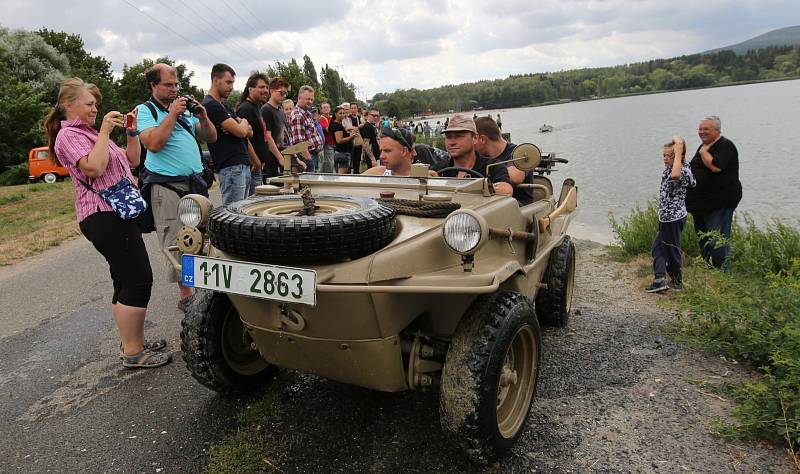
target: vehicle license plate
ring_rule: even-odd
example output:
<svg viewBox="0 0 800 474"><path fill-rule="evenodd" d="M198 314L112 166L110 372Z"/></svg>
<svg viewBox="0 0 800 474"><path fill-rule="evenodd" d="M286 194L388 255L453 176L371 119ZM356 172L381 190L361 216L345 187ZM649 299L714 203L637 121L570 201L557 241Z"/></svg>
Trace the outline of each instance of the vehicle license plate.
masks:
<svg viewBox="0 0 800 474"><path fill-rule="evenodd" d="M253 297L312 305L316 305L316 272L311 270L263 264L256 264L190 255L182 255L182 285L192 287L201 288Z"/></svg>

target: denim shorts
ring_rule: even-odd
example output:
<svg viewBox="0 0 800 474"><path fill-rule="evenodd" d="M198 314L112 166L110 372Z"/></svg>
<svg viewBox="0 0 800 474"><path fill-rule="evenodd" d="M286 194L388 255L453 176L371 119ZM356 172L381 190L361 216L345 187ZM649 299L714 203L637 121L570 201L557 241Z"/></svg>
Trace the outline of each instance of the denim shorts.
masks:
<svg viewBox="0 0 800 474"><path fill-rule="evenodd" d="M233 202L245 199L248 195L251 178L250 165L234 165L223 168L219 171L219 175L220 189L222 197L222 204L226 205Z"/></svg>
<svg viewBox="0 0 800 474"><path fill-rule="evenodd" d="M335 169L344 168L350 169L351 156L349 153L345 153L336 151L334 153L334 159Z"/></svg>

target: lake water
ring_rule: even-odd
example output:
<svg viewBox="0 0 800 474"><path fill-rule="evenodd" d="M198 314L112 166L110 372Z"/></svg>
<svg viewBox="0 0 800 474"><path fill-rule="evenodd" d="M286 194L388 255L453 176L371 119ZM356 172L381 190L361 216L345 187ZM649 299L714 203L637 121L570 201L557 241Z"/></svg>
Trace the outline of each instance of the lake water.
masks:
<svg viewBox="0 0 800 474"><path fill-rule="evenodd" d="M775 217L786 219L797 225L800 214L800 167L794 155L800 155L800 82L795 80L570 103L548 106L501 110L483 110L478 115L501 113L504 132L510 132L513 143L533 142L545 152L553 151L571 161L550 176L557 190L565 177L574 177L579 187L579 210L570 233L578 237L610 243L612 235L608 220L609 212L623 218L637 204L643 206L657 194L662 168L662 146L676 133L687 140L687 154L690 159L700 143L697 133L698 120L707 115L718 115L722 121L722 134L733 141L738 148L744 195L738 210L749 213L760 223ZM548 133L537 133L543 122L552 125L555 131ZM444 118L434 116L433 123Z"/></svg>

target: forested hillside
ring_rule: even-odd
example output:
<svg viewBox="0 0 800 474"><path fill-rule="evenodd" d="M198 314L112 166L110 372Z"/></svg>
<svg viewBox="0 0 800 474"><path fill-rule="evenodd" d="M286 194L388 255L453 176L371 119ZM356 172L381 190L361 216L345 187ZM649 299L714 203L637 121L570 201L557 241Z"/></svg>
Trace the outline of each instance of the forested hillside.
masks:
<svg viewBox="0 0 800 474"><path fill-rule="evenodd" d="M745 81L782 79L800 76L800 46L783 46L749 51L741 56L729 50L710 54L698 54L610 67L572 70L560 72L517 75L502 79L446 86L424 90L412 89L376 94L373 100L382 112L401 117L430 113L471 110L475 108L500 108L526 106L565 100L577 100L637 93L713 86Z"/></svg>

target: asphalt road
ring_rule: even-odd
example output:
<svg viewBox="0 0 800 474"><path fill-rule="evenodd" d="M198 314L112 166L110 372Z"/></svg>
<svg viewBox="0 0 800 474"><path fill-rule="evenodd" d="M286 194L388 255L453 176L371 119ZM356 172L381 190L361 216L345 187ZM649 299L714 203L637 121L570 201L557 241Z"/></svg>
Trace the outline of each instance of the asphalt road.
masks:
<svg viewBox="0 0 800 474"><path fill-rule="evenodd" d="M207 464L206 448L236 430L236 416L247 402L222 398L193 381L178 354L172 364L155 370L126 370L119 363L116 331L110 315L111 284L105 262L83 237L24 262L0 270L0 367L0 472L105 472L146 473L198 472ZM782 449L753 442L727 442L710 434L713 416L725 417L732 407L730 401L699 389L691 380L738 381L749 374L739 365L685 349L662 336L657 327L671 316L655 307L655 297L642 295L631 270L604 259L597 246L582 244L579 253L575 309L569 328L544 330L540 381L528 428L509 456L486 470L501 472L793 472L790 461ZM269 447L264 468L292 472L471 472L485 469L468 464L444 438L439 427L436 393L378 393L309 376L280 372L277 386L280 411L260 431ZM156 277L146 330L148 335L168 338L170 348L179 352L180 317L174 287L163 280L160 255L151 235L146 237Z"/></svg>
<svg viewBox="0 0 800 474"><path fill-rule="evenodd" d="M179 351L173 364L154 370L130 370L122 368L118 356L118 338L110 312L111 283L106 263L88 242L81 237L24 262L0 269L0 308L5 309L0 324L0 454L0 472L197 472L205 463L204 451L209 443L221 439L239 409L237 402L224 399L196 383L184 368ZM154 269L155 282L146 327L147 336L165 337L173 350L179 350L180 313L176 307L176 290L164 278L153 234L146 239Z"/></svg>

